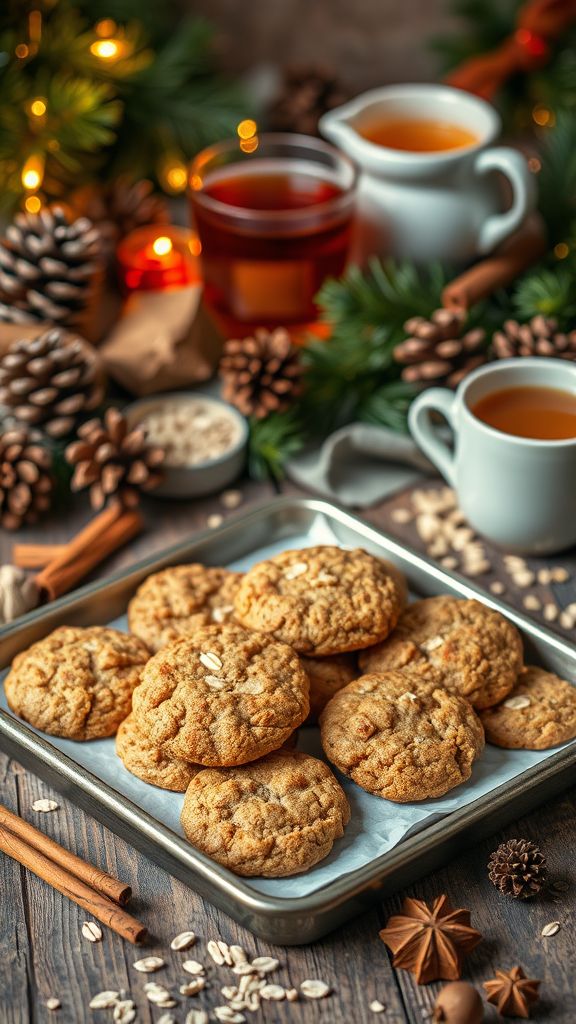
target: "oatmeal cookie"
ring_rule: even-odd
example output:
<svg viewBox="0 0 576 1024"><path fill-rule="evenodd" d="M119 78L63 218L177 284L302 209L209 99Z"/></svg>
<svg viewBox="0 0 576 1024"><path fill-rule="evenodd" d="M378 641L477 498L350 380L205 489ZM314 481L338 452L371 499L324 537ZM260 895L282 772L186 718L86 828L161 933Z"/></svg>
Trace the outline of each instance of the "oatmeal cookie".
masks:
<svg viewBox="0 0 576 1024"><path fill-rule="evenodd" d="M484 747L483 728L471 705L464 699L442 688L435 673L428 669L406 669L362 676L338 692L327 705L320 719L322 743L328 759L365 790L395 802L412 802L441 796L470 777L473 763Z"/></svg>
<svg viewBox="0 0 576 1024"><path fill-rule="evenodd" d="M221 627L208 626L199 629L189 637L183 637L159 651L149 662L133 698L133 706L152 741L170 756L208 766L231 766L251 761L279 748L307 716L309 709L309 682L299 658L290 647L269 637L245 631L239 627L228 625Z"/></svg>
<svg viewBox="0 0 576 1024"><path fill-rule="evenodd" d="M116 752L127 770L145 782L166 790L184 793L190 781L202 769L182 760L169 758L149 739L135 715L131 713L120 725L116 737Z"/></svg>
<svg viewBox="0 0 576 1024"><path fill-rule="evenodd" d="M241 580L235 600L235 617L246 627L275 637L287 643L300 653L316 656L325 656L362 648L384 639L395 625L403 605L403 595L397 572L392 573L386 564L361 549L347 550L332 546L318 546L299 550L286 551L252 567Z"/></svg>
<svg viewBox="0 0 576 1024"><path fill-rule="evenodd" d="M318 759L302 753L280 751L252 764L220 770L206 768L192 780L187 790L181 817L182 826L187 837L194 846L238 874L245 876L282 877L306 871L328 855L336 839L340 838L350 817L350 810L345 794L328 766Z"/></svg>
<svg viewBox="0 0 576 1024"><path fill-rule="evenodd" d="M522 666L522 641L517 629L500 614L476 600L464 600L448 596L440 596L417 601L404 611L393 634L383 643L363 652L360 656L360 667L365 673L380 672L421 664L430 664L440 675L443 687L466 698L477 708L485 708L500 702L512 689Z"/></svg>
<svg viewBox="0 0 576 1024"><path fill-rule="evenodd" d="M141 638L153 653L180 636L189 634L201 626L228 622L232 616L234 598L242 575L222 568L204 566L199 563L169 567L148 577L140 586L128 606L128 619L130 631Z"/></svg>
<svg viewBox="0 0 576 1024"><path fill-rule="evenodd" d="M87 740L114 735L122 720L130 713L132 693L140 680L140 675L150 656L144 644L137 638L108 627L61 627L16 656L4 684L8 704L15 713L35 727L49 734L76 740Z"/></svg>
<svg viewBox="0 0 576 1024"><path fill-rule="evenodd" d="M333 695L350 682L359 676L355 655L350 654L328 656L323 658L312 658L301 655L301 661L310 681L310 712L307 724L316 722L321 712Z"/></svg>
<svg viewBox="0 0 576 1024"><path fill-rule="evenodd" d="M488 742L504 748L542 750L556 746L576 737L576 686L541 668L535 667L525 667L513 689L505 701L480 713Z"/></svg>

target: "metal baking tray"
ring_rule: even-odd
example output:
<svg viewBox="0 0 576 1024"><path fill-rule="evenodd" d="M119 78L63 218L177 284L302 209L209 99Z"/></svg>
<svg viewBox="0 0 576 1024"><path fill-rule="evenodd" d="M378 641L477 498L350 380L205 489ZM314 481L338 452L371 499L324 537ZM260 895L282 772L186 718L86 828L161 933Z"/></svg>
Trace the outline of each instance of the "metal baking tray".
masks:
<svg viewBox="0 0 576 1024"><path fill-rule="evenodd" d="M203 855L162 822L58 749L48 737L42 736L8 713L0 710L0 749L26 766L103 823L258 936L285 945L309 943L370 906L379 898L438 868L466 848L550 798L575 781L576 742L556 752L512 780L442 818L356 870L346 873L308 895L290 898L267 894ZM412 594L424 596L442 593L478 598L505 614L522 631L528 658L576 682L576 649L466 580L446 571L340 508L320 499L280 498L231 518L217 530L205 531L102 582L88 585L45 608L32 612L0 633L0 669L8 667L14 655L61 624L103 624L123 614L136 587L150 573L169 565L191 560L224 565L248 556L257 558L263 545L277 543L290 547L294 538L315 538L323 524L343 546L360 546L395 563L406 576Z"/></svg>

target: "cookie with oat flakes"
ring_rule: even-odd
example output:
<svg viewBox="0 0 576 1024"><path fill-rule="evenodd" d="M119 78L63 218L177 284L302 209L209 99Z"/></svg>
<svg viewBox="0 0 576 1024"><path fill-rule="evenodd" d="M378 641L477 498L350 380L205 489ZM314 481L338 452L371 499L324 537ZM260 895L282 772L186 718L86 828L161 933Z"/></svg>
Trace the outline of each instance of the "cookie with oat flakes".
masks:
<svg viewBox="0 0 576 1024"><path fill-rule="evenodd" d="M428 668L417 668L368 674L349 684L335 695L325 708L320 719L322 744L327 757L338 769L367 791L395 802L415 802L442 795L469 779L474 762L484 748L484 731L480 721L468 701L445 690L439 682L437 674Z"/></svg>
<svg viewBox="0 0 576 1024"><path fill-rule="evenodd" d="M138 638L107 627L68 627L64 625L16 656L4 684L8 704L15 713L35 727L49 734L76 740L89 740L113 735L130 712L132 694L139 682L141 673L150 656L149 651Z"/></svg>
<svg viewBox="0 0 576 1024"><path fill-rule="evenodd" d="M287 643L300 653L312 656L326 656L359 649L384 639L394 627L404 604L404 597L398 571L392 572L385 563L362 549L348 550L328 545L286 551L253 566L242 579L235 598L235 617L243 625Z"/></svg>
<svg viewBox="0 0 576 1024"><path fill-rule="evenodd" d="M170 567L149 576L140 586L128 606L128 619L130 631L141 638L154 653L181 635L187 635L200 626L226 623L232 618L234 598L242 575L220 567L209 567L196 563Z"/></svg>
<svg viewBox="0 0 576 1024"><path fill-rule="evenodd" d="M131 713L120 725L116 737L116 753L128 771L143 781L163 789L176 792L185 792L190 781L202 768L176 758L170 758L159 749L149 738L135 715Z"/></svg>
<svg viewBox="0 0 576 1024"><path fill-rule="evenodd" d="M361 669L367 673L380 672L418 665L430 665L439 673L441 686L468 699L477 708L489 707L503 700L511 690L522 667L523 654L521 637L517 629L499 613L476 600L464 600L449 596L438 596L417 601L406 608L391 636L383 643L362 652L359 660Z"/></svg>
<svg viewBox="0 0 576 1024"><path fill-rule="evenodd" d="M186 792L181 817L182 826L187 837L194 846L231 870L242 876L284 877L308 870L328 855L336 839L341 837L350 817L350 809L344 791L327 765L312 756L290 751L279 751L251 764L225 769L205 769L192 780Z"/></svg>
<svg viewBox="0 0 576 1024"><path fill-rule="evenodd" d="M481 712L480 717L485 728L487 741L497 746L510 749L545 750L566 742L576 737L576 686L539 667L531 666L525 668L520 675L516 684L504 702Z"/></svg>
<svg viewBox="0 0 576 1024"><path fill-rule="evenodd" d="M188 637L183 637L162 648L148 663L133 698L134 711L150 739L169 756L207 766L231 766L251 761L279 748L305 719L309 710L309 681L297 654L285 644L263 635L249 632L237 626L203 626Z"/></svg>

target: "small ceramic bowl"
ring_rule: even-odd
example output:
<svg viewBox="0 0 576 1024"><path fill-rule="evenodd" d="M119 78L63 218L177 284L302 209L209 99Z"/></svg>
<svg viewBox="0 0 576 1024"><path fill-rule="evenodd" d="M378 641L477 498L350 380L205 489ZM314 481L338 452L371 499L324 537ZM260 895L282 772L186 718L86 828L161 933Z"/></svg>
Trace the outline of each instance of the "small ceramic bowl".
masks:
<svg viewBox="0 0 576 1024"><path fill-rule="evenodd" d="M248 439L248 428L246 420L233 406L219 398L201 392L190 391L166 393L144 398L133 403L124 410L130 427L142 421L147 414L158 411L164 404L180 405L184 408L200 404L215 407L235 424L238 436L229 449L219 456L192 464L177 465L163 464L164 480L153 492L154 496L173 498L187 498L203 496L219 491L237 479L244 469Z"/></svg>

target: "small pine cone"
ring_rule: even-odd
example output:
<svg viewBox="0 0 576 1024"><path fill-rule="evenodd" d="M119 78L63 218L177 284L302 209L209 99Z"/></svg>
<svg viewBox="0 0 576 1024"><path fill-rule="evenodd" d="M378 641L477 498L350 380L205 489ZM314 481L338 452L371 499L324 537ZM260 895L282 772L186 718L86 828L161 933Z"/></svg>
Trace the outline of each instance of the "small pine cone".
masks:
<svg viewBox="0 0 576 1024"><path fill-rule="evenodd" d="M65 454L68 462L75 467L71 483L71 490L78 491L88 487L92 506L96 510L101 509L108 499L115 499L128 508L135 507L139 503L141 493L153 490L162 480L161 467L165 459L165 452L161 447L147 445L146 430L141 426L129 428L125 416L117 409L111 408L106 411L102 420L94 419L82 425L77 432L78 439L67 446Z"/></svg>
<svg viewBox="0 0 576 1024"><path fill-rule="evenodd" d="M51 438L62 438L73 430L79 416L96 408L102 400L104 392L104 377L98 353L81 338L54 328L32 339L25 338L14 343L0 360L0 405L9 408L14 418L20 423L41 427Z"/></svg>
<svg viewBox="0 0 576 1024"><path fill-rule="evenodd" d="M464 315L442 308L433 312L429 320L418 316L409 319L403 326L410 336L394 348L394 359L405 366L401 374L403 380L423 386L442 383L450 387L456 387L467 374L487 360L484 350L485 332L482 328L473 328L463 333Z"/></svg>
<svg viewBox="0 0 576 1024"><path fill-rule="evenodd" d="M100 238L97 230L87 218L70 221L62 208L45 208L38 214L18 213L0 243L0 321L22 323L50 322L61 325L73 325L82 317L92 296L98 265L100 249Z"/></svg>
<svg viewBox="0 0 576 1024"><path fill-rule="evenodd" d="M240 340L231 339L225 342L219 370L223 385L223 397L234 405L245 415L261 419L273 412L285 411L302 391L302 368L298 349L294 346L287 331L281 327L271 332L264 329L256 330L253 336Z"/></svg>
<svg viewBox="0 0 576 1024"><path fill-rule="evenodd" d="M50 451L39 443L36 434L25 428L13 428L5 431L0 437L0 525L6 529L15 530L26 524L35 523L51 506L54 483L52 472L52 460Z"/></svg>
<svg viewBox="0 0 576 1024"><path fill-rule="evenodd" d="M559 332L556 319L536 315L527 323L522 324L512 319L505 321L501 330L495 332L492 339L492 356L497 359L511 358L518 356L534 356L555 357L567 360L576 360L576 330L565 333Z"/></svg>
<svg viewBox="0 0 576 1024"><path fill-rule="evenodd" d="M502 894L515 898L526 899L538 894L545 881L547 872L546 858L535 844L527 840L512 839L501 844L491 856L488 865L490 880Z"/></svg>
<svg viewBox="0 0 576 1024"><path fill-rule="evenodd" d="M287 131L313 135L318 135L318 123L324 113L342 104L347 97L336 75L329 70L319 67L293 67L285 70L279 93L266 118L268 130Z"/></svg>

